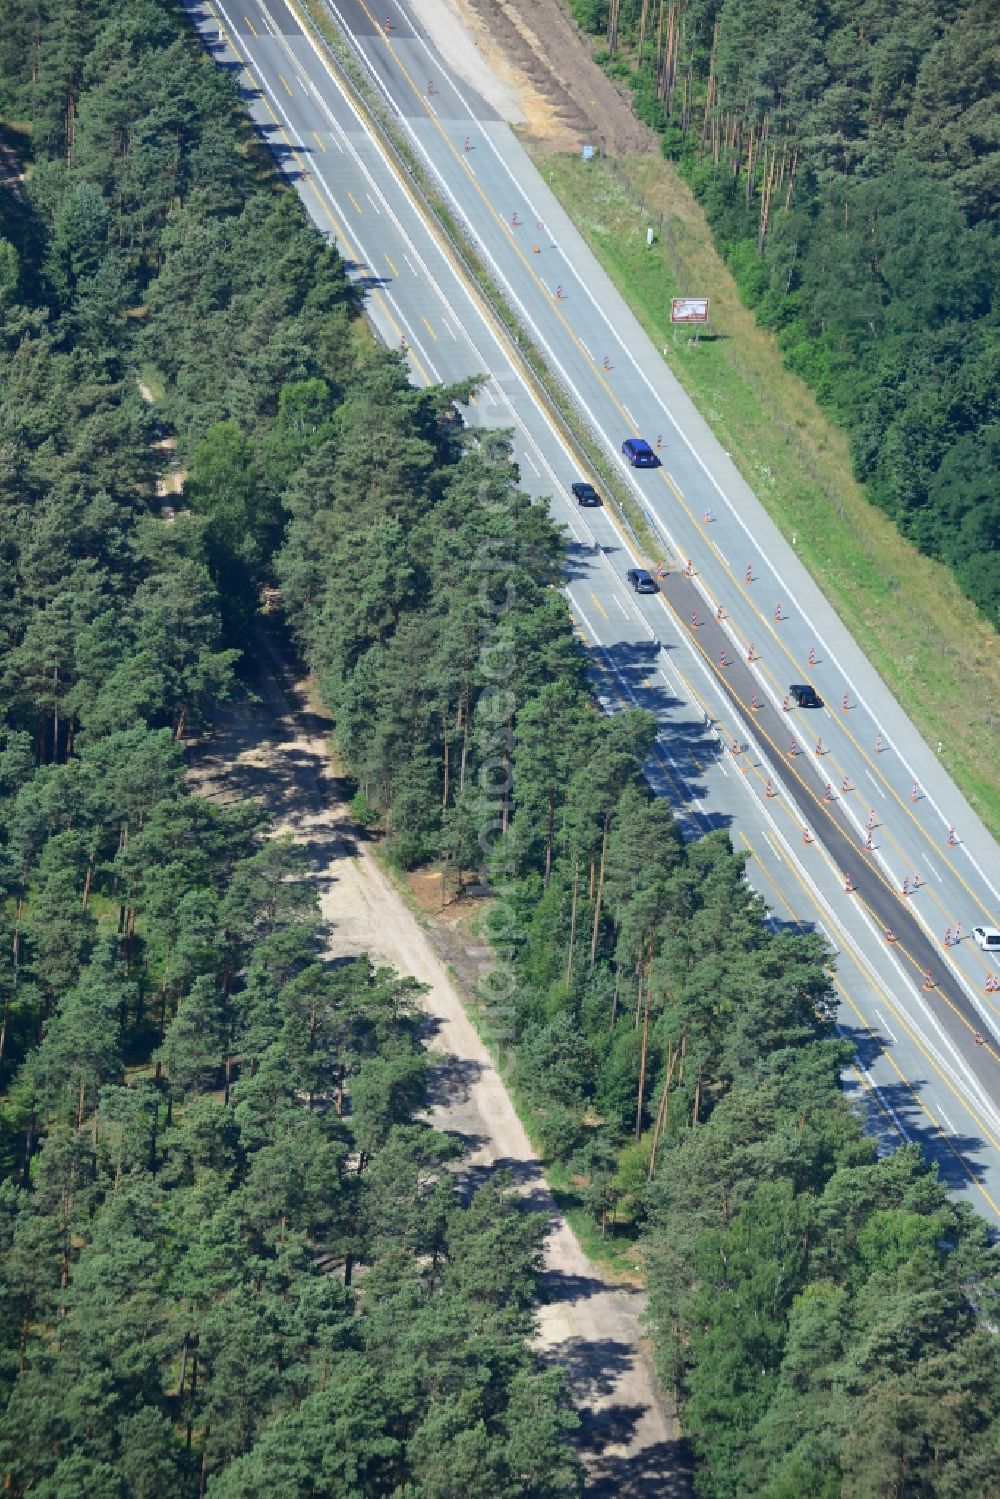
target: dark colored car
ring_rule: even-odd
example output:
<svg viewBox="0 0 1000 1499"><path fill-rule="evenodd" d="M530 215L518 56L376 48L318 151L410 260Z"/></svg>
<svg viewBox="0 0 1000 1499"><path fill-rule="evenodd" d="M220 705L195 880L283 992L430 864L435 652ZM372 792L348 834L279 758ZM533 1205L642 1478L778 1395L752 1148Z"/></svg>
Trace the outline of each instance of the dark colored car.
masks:
<svg viewBox="0 0 1000 1499"><path fill-rule="evenodd" d="M626 576L629 583L637 593L658 593L658 583L646 569L638 568L628 569Z"/></svg>
<svg viewBox="0 0 1000 1499"><path fill-rule="evenodd" d="M789 694L800 708L817 708L822 707L822 701L811 685L805 684L792 684L789 688Z"/></svg>
<svg viewBox="0 0 1000 1499"><path fill-rule="evenodd" d="M658 467L659 460L650 445L643 438L629 438L622 444L622 452L633 467Z"/></svg>
<svg viewBox="0 0 1000 1499"><path fill-rule="evenodd" d="M592 484L584 482L576 482L571 485L571 491L579 505L591 507L601 506L602 501L600 496Z"/></svg>

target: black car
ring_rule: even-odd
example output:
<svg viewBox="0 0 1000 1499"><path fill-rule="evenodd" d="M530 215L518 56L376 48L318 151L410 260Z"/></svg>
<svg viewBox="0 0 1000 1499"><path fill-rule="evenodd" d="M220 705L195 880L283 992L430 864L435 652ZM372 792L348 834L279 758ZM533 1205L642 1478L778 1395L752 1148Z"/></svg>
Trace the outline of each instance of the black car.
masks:
<svg viewBox="0 0 1000 1499"><path fill-rule="evenodd" d="M799 707L808 708L817 708L822 707L822 701L810 684L791 684L788 690L790 695Z"/></svg>
<svg viewBox="0 0 1000 1499"><path fill-rule="evenodd" d="M592 484L583 481L571 484L571 491L579 505L591 507L601 506L602 501L600 496Z"/></svg>
<svg viewBox="0 0 1000 1499"><path fill-rule="evenodd" d="M622 452L633 467L659 467L659 461L654 451L645 439L638 437L626 439L622 446Z"/></svg>
<svg viewBox="0 0 1000 1499"><path fill-rule="evenodd" d="M658 589L657 582L646 569L638 568L628 569L626 576L629 583L637 593L656 593Z"/></svg>

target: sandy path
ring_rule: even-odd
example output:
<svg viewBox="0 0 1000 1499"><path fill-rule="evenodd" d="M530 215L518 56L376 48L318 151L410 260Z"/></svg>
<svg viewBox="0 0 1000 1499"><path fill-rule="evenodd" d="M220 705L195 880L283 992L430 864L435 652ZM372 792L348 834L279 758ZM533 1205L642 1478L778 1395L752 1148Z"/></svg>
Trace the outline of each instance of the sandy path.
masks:
<svg viewBox="0 0 1000 1499"><path fill-rule="evenodd" d="M474 1182L499 1165L507 1169L531 1206L546 1214L551 1224L539 1312L539 1347L568 1368L583 1423L580 1444L589 1472L588 1495L689 1495L686 1457L641 1345L638 1318L643 1305L641 1293L607 1285L580 1247L552 1199L539 1164L489 1054L472 1025L445 968L420 925L364 845L359 843L323 740L328 725L308 710L301 691L265 672L256 685L260 700L221 712L214 737L193 749L193 775L203 793L225 801L255 795L272 809L280 826L306 845L320 888L322 909L338 953L368 952L429 985L425 1005L433 1027L430 1045L446 1056L434 1083L434 1123L464 1136L470 1150L461 1167L466 1181Z"/></svg>
<svg viewBox="0 0 1000 1499"><path fill-rule="evenodd" d="M634 115L628 95L593 61L592 38L580 31L560 0L418 0L411 10L451 68L481 94L511 124L523 124L529 137L554 149L577 151L586 140L614 154L639 154L660 149L657 135Z"/></svg>

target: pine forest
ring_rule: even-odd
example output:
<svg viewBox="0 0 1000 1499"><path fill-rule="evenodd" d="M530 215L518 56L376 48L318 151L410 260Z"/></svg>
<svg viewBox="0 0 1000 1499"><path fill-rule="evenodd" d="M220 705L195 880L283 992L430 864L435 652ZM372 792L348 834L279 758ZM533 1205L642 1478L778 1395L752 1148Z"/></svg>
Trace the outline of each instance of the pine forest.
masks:
<svg viewBox="0 0 1000 1499"><path fill-rule="evenodd" d="M602 717L562 593L565 535L520 489L507 436L468 432L456 415L470 388L412 388L402 356L373 342L339 253L321 239L247 125L234 80L209 61L171 0L0 0L0 145L31 169L0 189L0 1464L5 1493L63 1499L411 1496L415 1499L561 1499L582 1492L567 1382L531 1345L546 1219L522 1209L502 1176L463 1196L453 1186L457 1143L425 1122L430 1072L415 980L366 959L339 957L302 849L273 833L256 803L218 807L191 789L186 746L245 685L261 588L280 589L289 636L332 713L358 820L376 830L396 868L435 867L452 895L485 880L495 964L480 1001L512 1058L514 1083L547 1158L572 1178L596 1231L633 1241L645 1264L657 1372L679 1403L705 1499L991 1495L1000 1487L1000 1376L996 1260L985 1222L951 1198L912 1146L879 1157L839 1081L852 1049L835 1033L832 958L820 936L774 926L723 831L687 843L643 778L656 724L641 710ZM997 518L981 486L995 408L996 330L987 317L991 175L947 125L955 80L987 76L986 9L871 6L879 67L857 63L839 10L702 3L673 17L664 137L688 162L755 298L854 432L858 461L888 508L961 573ZM154 497L164 430L175 437L188 508L166 526ZM875 155L885 164L878 278L849 235L870 236ZM485 771L498 757L509 790L484 855ZM882 334L861 386L843 375L872 319ZM646 25L647 70L664 57L655 5L631 16L620 27ZM848 292L831 301L820 248L857 274ZM703 124L701 68L726 107ZM906 39L882 14L914 13ZM484 588L495 628L483 647ZM158 384L154 415L139 377Z"/></svg>
<svg viewBox="0 0 1000 1499"><path fill-rule="evenodd" d="M1000 268L997 209L1000 175L1000 32L992 0L680 0L569 0L577 21L599 41L598 60L632 89L636 114L661 133L663 154L675 159L700 200L742 295L762 325L775 331L787 365L808 381L828 411L849 433L855 471L871 497L921 550L953 569L959 584L989 621L1000 624L1000 403L1000 351L996 299Z"/></svg>

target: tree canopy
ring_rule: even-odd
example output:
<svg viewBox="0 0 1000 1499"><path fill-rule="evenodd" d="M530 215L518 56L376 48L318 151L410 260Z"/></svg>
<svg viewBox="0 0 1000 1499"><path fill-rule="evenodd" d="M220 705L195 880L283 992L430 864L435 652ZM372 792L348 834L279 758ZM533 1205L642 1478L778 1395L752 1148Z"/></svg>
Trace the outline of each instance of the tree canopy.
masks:
<svg viewBox="0 0 1000 1499"><path fill-rule="evenodd" d="M209 729L217 705L238 692L259 591L291 513L283 492L323 444L358 440L345 411L361 411L380 380L417 412L422 432L396 485L429 484L441 397L409 400L399 367L353 330L358 308L339 256L316 235L253 141L230 80L207 59L172 4L110 0L101 5L0 5L0 110L32 121L28 201L6 216L11 190L0 185L0 284L0 1402L0 1471L9 1494L173 1497L207 1494L575 1496L580 1487L565 1380L532 1352L534 1296L546 1229L501 1176L464 1200L449 1169L462 1147L427 1123L429 1062L418 1021L419 985L363 957L338 962L303 852L273 834L254 803L220 808L189 789L186 740ZM187 486L172 515L154 497L166 430L174 435ZM137 367L152 364L165 393L153 413L138 391Z"/></svg>
<svg viewBox="0 0 1000 1499"><path fill-rule="evenodd" d="M580 25L609 41L601 56L613 73L630 81L637 114L655 128L699 197L743 295L763 325L775 330L786 360L850 433L855 470L872 497L920 549L950 566L967 594L994 624L1000 623L1000 503L995 482L999 420L996 286L1000 283L998 81L1000 44L991 0L883 4L844 0L795 0L764 6L756 0L570 0Z"/></svg>
<svg viewBox="0 0 1000 1499"><path fill-rule="evenodd" d="M280 590L285 619L324 696L362 811L402 866L433 865L452 900L475 887L491 948L479 1003L540 1138L603 1231L641 1240L658 1369L678 1391L705 1495L986 1496L998 1471L995 1255L980 1219L954 1204L912 1148L879 1159L839 1084L851 1050L832 1030L831 956L819 936L775 927L724 831L689 841L644 779L657 727L644 711L602 717L563 596L564 535L520 489L506 434L466 430L458 413L471 388L413 390L401 358L365 337L343 265L253 143L230 82L204 58L167 0L105 0L95 5L0 5L0 102L33 125L31 185L0 249L0 1359L0 1462L10 1494L177 1495L565 1496L580 1490L564 1378L530 1350L543 1225L499 1179L460 1201L448 1169L460 1147L427 1124L428 1074L414 982L364 958L333 964L304 853L271 833L256 805L216 806L190 792L185 741L236 691L262 582ZM849 35L820 55L789 10L802 98L854 43ZM925 221L940 249L958 212L971 233L984 184L972 171L962 201L936 196ZM187 487L171 519L153 493L165 429L174 436ZM745 58L719 34L712 75L746 89ZM982 454L956 443L946 462L982 492ZM898 234L884 251L886 286L908 275ZM883 296L877 314L906 341L915 327ZM136 389L141 365L163 390L152 413ZM913 222L907 173L899 165L898 226ZM871 287L857 286L852 328L872 312ZM753 97L787 65L782 52L752 82ZM947 149L971 171L956 113Z"/></svg>

